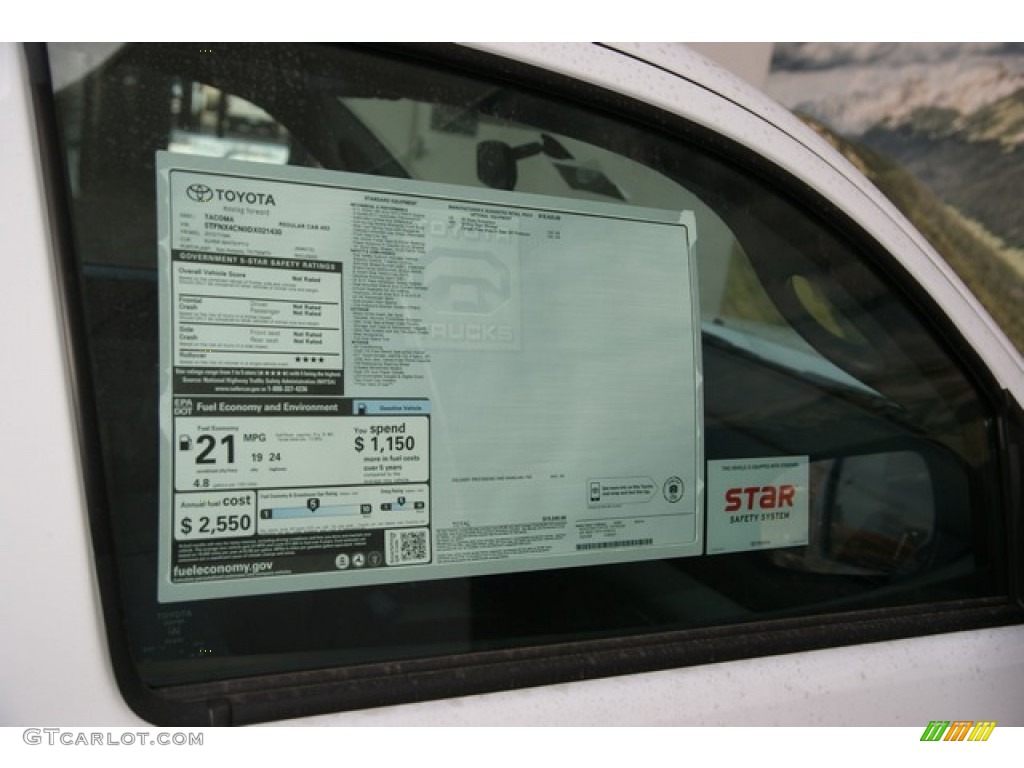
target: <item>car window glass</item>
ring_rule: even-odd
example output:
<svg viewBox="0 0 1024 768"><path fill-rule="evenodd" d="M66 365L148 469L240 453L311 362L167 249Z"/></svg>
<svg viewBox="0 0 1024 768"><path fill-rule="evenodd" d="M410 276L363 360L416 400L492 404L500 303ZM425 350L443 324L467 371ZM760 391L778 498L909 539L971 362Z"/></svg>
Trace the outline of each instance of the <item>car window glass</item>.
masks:
<svg viewBox="0 0 1024 768"><path fill-rule="evenodd" d="M108 509L93 511L110 519L118 584L115 600L141 680L158 689L265 674L604 638L993 595L1005 590L990 408L922 311L878 267L884 256L804 203L785 185L719 148L524 88L373 51L319 46L228 47L203 60L188 46L123 46L94 66L72 69L76 47L53 46L57 105L92 386ZM700 548L689 556L520 571L513 565L480 575L162 603L157 600L160 443L157 152L344 174L380 183L451 185L469 198L505 192L693 215L702 383ZM621 341L592 349L638 388L621 391L621 408L643 411L635 393L662 369ZM479 305L503 285L500 268L451 288L451 301ZM560 300L533 307L524 295L521 313L554 313L572 324L578 297L567 280ZM565 429L614 442L585 409L569 410ZM550 370L528 371L539 387L588 395L580 367L560 371L572 388L544 384ZM513 396L498 374L458 385L484 387L496 403ZM559 521L566 513L538 494L528 514ZM627 328L631 311L614 291L605 313ZM622 265L644 268L644 255L623 250ZM672 380L658 383L658 398L671 399ZM667 498L677 491L661 477L656 491ZM656 324L649 312L638 325L649 336ZM214 441L210 451L243 448ZM641 541L616 532L619 543Z"/></svg>

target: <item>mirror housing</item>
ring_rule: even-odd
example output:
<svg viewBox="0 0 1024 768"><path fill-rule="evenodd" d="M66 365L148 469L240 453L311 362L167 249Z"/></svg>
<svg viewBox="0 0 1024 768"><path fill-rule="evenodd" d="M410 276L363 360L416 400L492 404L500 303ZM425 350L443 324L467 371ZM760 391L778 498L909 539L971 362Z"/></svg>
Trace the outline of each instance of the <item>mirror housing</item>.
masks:
<svg viewBox="0 0 1024 768"><path fill-rule="evenodd" d="M871 447L854 454L814 459L810 464L810 509L808 544L804 547L773 551L772 563L790 570L848 576L883 577L905 577L923 571L939 562L951 562L972 552L971 533L954 524L968 497L967 474L952 454L941 445L915 439Z"/></svg>

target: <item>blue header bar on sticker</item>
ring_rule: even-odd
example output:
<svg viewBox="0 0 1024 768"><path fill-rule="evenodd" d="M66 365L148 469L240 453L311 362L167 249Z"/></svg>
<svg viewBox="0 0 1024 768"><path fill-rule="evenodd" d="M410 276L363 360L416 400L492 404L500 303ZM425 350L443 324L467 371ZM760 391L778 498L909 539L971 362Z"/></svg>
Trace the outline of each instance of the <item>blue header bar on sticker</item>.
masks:
<svg viewBox="0 0 1024 768"><path fill-rule="evenodd" d="M430 414L430 401L426 399L420 400L353 400L353 415L408 415L412 414L425 415Z"/></svg>

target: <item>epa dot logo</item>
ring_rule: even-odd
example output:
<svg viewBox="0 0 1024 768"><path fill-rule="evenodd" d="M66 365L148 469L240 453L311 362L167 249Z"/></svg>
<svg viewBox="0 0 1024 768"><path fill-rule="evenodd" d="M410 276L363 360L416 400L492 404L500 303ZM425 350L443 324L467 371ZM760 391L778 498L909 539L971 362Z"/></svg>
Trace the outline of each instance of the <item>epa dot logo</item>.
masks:
<svg viewBox="0 0 1024 768"><path fill-rule="evenodd" d="M663 493L666 500L671 503L676 503L682 499L685 492L685 486L682 480L675 476L668 479L663 486Z"/></svg>

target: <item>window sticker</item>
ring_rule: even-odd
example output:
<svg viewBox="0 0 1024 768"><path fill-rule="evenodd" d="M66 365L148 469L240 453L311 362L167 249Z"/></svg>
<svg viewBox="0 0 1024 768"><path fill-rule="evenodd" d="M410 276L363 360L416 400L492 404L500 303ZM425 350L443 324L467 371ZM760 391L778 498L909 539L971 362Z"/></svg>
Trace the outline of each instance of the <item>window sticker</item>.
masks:
<svg viewBox="0 0 1024 768"><path fill-rule="evenodd" d="M809 464L807 456L708 461L707 466L707 553L714 554L807 545L809 533Z"/></svg>
<svg viewBox="0 0 1024 768"><path fill-rule="evenodd" d="M286 168L161 152L157 155L162 440L159 599L168 602L697 555L702 551L702 414L694 214L299 168Z"/></svg>

